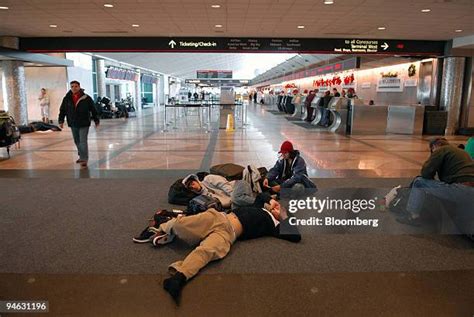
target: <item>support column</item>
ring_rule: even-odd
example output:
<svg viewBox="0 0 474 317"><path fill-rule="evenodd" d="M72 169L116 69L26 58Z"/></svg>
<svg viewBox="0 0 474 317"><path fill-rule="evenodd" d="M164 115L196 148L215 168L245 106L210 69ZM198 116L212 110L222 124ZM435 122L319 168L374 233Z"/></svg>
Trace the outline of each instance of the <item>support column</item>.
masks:
<svg viewBox="0 0 474 317"><path fill-rule="evenodd" d="M23 62L19 61L2 61L2 86L3 96L4 110L9 111L10 115L12 115L17 125L28 125L28 120L27 102L26 91L25 74Z"/></svg>
<svg viewBox="0 0 474 317"><path fill-rule="evenodd" d="M105 60L101 59L96 59L97 65L97 81L98 97L102 97L106 96L106 81L105 70L106 72L105 64Z"/></svg>
<svg viewBox="0 0 474 317"><path fill-rule="evenodd" d="M165 100L165 77L164 75L160 75L159 78L159 104L162 105L163 105L167 103L167 100Z"/></svg>
<svg viewBox="0 0 474 317"><path fill-rule="evenodd" d="M136 69L137 74L138 72L137 81L135 81L135 93L136 107L137 111L141 111L142 110L141 97L141 74L140 69Z"/></svg>
<svg viewBox="0 0 474 317"><path fill-rule="evenodd" d="M462 101L463 85L465 61L465 58L461 57L445 57L443 65L443 77L440 95L440 110L448 111L447 126L445 131L445 135L454 135L460 127L461 101Z"/></svg>

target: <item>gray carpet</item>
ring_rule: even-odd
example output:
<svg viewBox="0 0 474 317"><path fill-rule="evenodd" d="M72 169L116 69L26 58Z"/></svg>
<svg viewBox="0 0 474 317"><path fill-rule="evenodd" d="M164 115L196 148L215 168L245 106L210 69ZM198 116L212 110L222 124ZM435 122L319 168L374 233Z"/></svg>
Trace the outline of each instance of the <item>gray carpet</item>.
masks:
<svg viewBox="0 0 474 317"><path fill-rule="evenodd" d="M148 244L144 245L133 244L131 238L145 227L147 219L157 207L168 207L166 200L168 186L173 182L172 178L150 179L12 179L2 179L0 186L2 194L2 204L0 218L2 248L0 252L0 273L80 273L115 274L164 273L169 263L183 258L191 250L188 246L178 242L157 249ZM402 235L354 235L328 234L304 236L301 243L295 244L271 238L265 238L237 243L225 260L217 262L207 268L205 273L260 273L351 272L432 271L474 269L474 250L470 241L458 236ZM404 179L322 179L317 181L320 188L346 187L386 188L409 182Z"/></svg>

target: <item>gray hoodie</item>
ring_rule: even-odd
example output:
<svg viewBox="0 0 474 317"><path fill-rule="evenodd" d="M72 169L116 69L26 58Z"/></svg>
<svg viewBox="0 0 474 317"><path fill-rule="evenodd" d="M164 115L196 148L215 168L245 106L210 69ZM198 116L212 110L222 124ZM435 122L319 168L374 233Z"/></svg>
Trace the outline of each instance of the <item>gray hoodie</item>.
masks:
<svg viewBox="0 0 474 317"><path fill-rule="evenodd" d="M234 189L235 181L228 182L223 176L209 174L205 177L202 182L198 180L198 176L194 174L189 174L182 182L185 186L189 179L195 180L199 182L201 186L201 192L196 192L197 194L209 196L217 198L221 203L224 208L231 208L231 195Z"/></svg>

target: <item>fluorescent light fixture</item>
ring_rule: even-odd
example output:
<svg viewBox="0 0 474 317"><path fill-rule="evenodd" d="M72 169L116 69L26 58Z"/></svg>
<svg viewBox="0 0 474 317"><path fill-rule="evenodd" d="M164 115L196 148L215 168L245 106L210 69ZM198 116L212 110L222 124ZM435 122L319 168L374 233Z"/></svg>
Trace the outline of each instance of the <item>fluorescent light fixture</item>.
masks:
<svg viewBox="0 0 474 317"><path fill-rule="evenodd" d="M335 4L334 3L334 1L332 0L324 0L324 4L327 5Z"/></svg>
<svg viewBox="0 0 474 317"><path fill-rule="evenodd" d="M297 28L299 29L303 29L306 27L303 25L298 25Z"/></svg>
<svg viewBox="0 0 474 317"><path fill-rule="evenodd" d="M50 24L49 27L52 28L57 28L57 25L55 24Z"/></svg>
<svg viewBox="0 0 474 317"><path fill-rule="evenodd" d="M222 6L218 4L215 4L210 6L213 8L219 8Z"/></svg>
<svg viewBox="0 0 474 317"><path fill-rule="evenodd" d="M10 8L7 6L0 6L0 10L7 10Z"/></svg>
<svg viewBox="0 0 474 317"><path fill-rule="evenodd" d="M460 29L456 29L455 32L458 33L462 32L464 30Z"/></svg>
<svg viewBox="0 0 474 317"><path fill-rule="evenodd" d="M115 5L111 4L106 3L105 5L104 3L104 7L109 8L113 8L114 6Z"/></svg>
<svg viewBox="0 0 474 317"><path fill-rule="evenodd" d="M432 10L430 9L422 9L421 12L426 13L430 12Z"/></svg>
<svg viewBox="0 0 474 317"><path fill-rule="evenodd" d="M386 30L386 27L380 26L382 27L378 27L378 30Z"/></svg>
<svg viewBox="0 0 474 317"><path fill-rule="evenodd" d="M132 27L137 28L141 26L138 24L132 24Z"/></svg>
<svg viewBox="0 0 474 317"><path fill-rule="evenodd" d="M221 28L224 26L220 24L216 24L215 27L217 28Z"/></svg>

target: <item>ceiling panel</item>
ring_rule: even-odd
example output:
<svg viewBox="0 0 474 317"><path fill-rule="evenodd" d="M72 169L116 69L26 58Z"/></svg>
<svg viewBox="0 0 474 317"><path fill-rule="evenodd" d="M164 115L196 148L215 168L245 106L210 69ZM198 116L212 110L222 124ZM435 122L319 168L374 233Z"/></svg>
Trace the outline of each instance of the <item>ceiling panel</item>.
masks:
<svg viewBox="0 0 474 317"><path fill-rule="evenodd" d="M103 7L105 0L77 0L72 2L61 0L0 0L1 5L8 5L10 10L0 10L0 35L27 36L94 36L96 31L117 30L126 31L119 36L169 36L171 31L176 36L230 36L331 37L353 37L356 32L358 37L440 40L447 40L456 37L474 34L474 0L335 0L335 5L324 5L322 0L158 0L117 0L111 1L116 7L108 9ZM221 3L221 9L211 9L210 4ZM423 8L431 8L431 12L426 14L419 12ZM377 26L384 26L388 29L381 32L377 30ZM306 29L300 30L295 27L301 24L306 25ZM223 29L215 29L214 24L223 24ZM48 28L49 24L57 24L59 28ZM140 24L140 28L131 28L134 23ZM156 26L156 19L160 20L159 24L167 27ZM462 29L461 34L453 32L457 29ZM184 23L182 27L175 26Z"/></svg>

